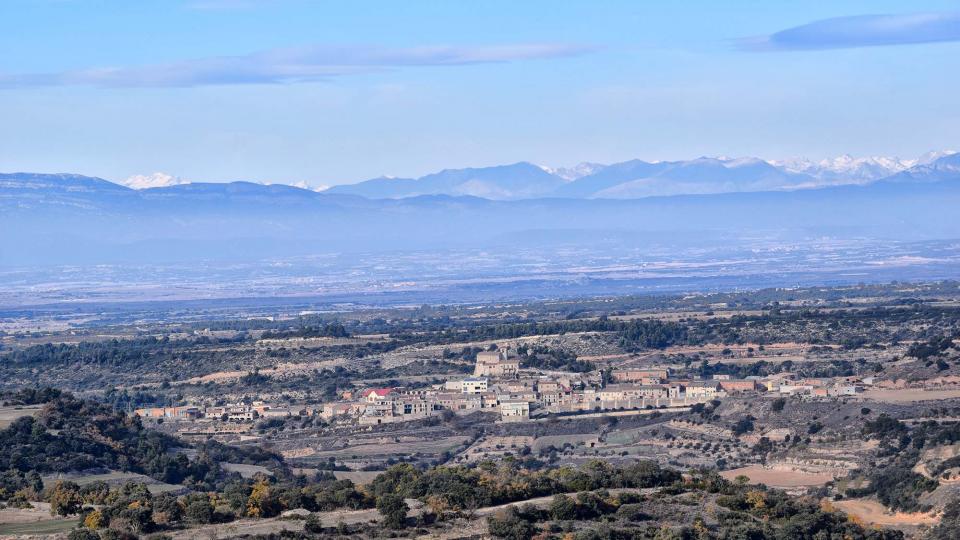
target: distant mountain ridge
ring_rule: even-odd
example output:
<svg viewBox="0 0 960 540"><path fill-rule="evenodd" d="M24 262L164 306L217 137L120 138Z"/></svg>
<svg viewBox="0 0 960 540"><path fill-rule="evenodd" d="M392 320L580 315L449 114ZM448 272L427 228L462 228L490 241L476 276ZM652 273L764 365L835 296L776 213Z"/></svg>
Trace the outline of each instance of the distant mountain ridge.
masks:
<svg viewBox="0 0 960 540"><path fill-rule="evenodd" d="M415 179L387 178L380 178L350 185L340 185L329 188L326 192L358 195L373 199L390 198L400 198L440 194L458 196L466 195L498 200L536 198L548 195L565 183L564 179L530 163L521 162L516 164L481 168L449 169Z"/></svg>
<svg viewBox="0 0 960 540"><path fill-rule="evenodd" d="M131 177L121 183L76 174L0 173L0 200L16 199L18 204L27 204L41 196L58 196L66 205L80 193L95 192L113 196L137 193L145 200L176 199L209 200L226 197L255 197L266 203L272 198L315 200L317 194L368 199L402 199L428 196L471 197L501 201L553 198L588 199L639 199L651 197L798 190L841 185L861 185L879 182L934 182L956 179L960 174L960 153L938 151L909 161L892 158L852 158L848 156L817 162L802 160L772 162L754 158L703 157L690 160L650 162L634 160L608 165L585 163L569 169L552 169L524 162L501 166L445 170L418 178L378 178L356 184L334 186L325 190L315 190L306 185L266 184L242 181L218 183L191 182L163 173Z"/></svg>
<svg viewBox="0 0 960 540"><path fill-rule="evenodd" d="M817 161L797 159L775 161L752 158L701 157L692 160L647 162L642 160L632 160L608 165L584 163L568 168L554 168L523 162L501 166L445 170L418 178L378 178L354 184L333 186L326 192L357 195L374 199L396 199L426 195L476 196L493 200L515 200L548 197L624 199L687 194L706 194L799 189L837 185L875 182L915 167L928 165L941 158L956 154L949 152L938 152L907 160L884 157L855 158L848 155Z"/></svg>
<svg viewBox="0 0 960 540"><path fill-rule="evenodd" d="M628 162L570 181L556 178L535 165L519 164L500 169L445 171L424 184L447 188L495 180L499 190L527 186L526 182L552 193L584 185L587 192L625 190L647 193L671 184L701 188L711 178L725 189L754 189L750 191L613 198L560 196L496 200L469 195L424 194L399 198L372 198L331 190L319 192L286 185L266 185L249 182L194 183L135 190L102 179L78 175L21 173L0 174L0 266L120 262L244 260L329 253L382 252L470 246L497 251L518 246L548 255L541 242L567 246L592 246L609 238L629 239L629 250L667 244L683 237L688 244L714 248L719 238L732 245L741 240L775 242L826 238L853 243L869 238L882 241L960 238L960 221L954 217L960 204L960 155L954 153L873 182L806 189L783 189L782 185L802 185L810 176L784 172L761 160L708 158L686 162ZM514 185L497 176L506 170L519 172Z"/></svg>

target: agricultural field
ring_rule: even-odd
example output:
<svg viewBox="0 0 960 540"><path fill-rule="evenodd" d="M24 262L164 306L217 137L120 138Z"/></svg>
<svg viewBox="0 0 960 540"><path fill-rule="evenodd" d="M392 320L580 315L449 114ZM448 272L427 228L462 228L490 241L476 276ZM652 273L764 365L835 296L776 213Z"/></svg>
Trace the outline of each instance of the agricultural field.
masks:
<svg viewBox="0 0 960 540"><path fill-rule="evenodd" d="M94 511L113 524L183 538L270 535L500 537L501 525L548 533L554 529L579 534L602 522L626 535L646 535L651 515L678 534L701 527L718 539L735 528L723 515L752 513L775 530L789 526L738 499L763 496L769 506L791 504L856 538L863 523L895 538L930 536L960 497L960 303L960 287L940 283L923 286L874 286L674 297L348 310L300 316L279 313L269 318L84 328L80 342L56 329L22 338L7 334L0 357L0 386L4 386L0 463L10 476L0 528L6 534L61 535ZM80 505L51 512L48 505L59 497L77 497ZM151 507L150 516L132 517L129 505ZM388 503L406 511L402 520L383 507Z"/></svg>

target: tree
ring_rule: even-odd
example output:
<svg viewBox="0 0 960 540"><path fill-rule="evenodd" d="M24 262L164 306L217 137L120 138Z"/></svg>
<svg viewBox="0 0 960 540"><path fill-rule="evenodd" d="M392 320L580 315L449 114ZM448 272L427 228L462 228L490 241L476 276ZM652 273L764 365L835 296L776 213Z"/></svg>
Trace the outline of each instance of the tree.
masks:
<svg viewBox="0 0 960 540"><path fill-rule="evenodd" d="M67 516L77 514L80 512L82 505L82 500L79 487L76 483L67 481L58 481L49 495L50 509L51 515L58 516Z"/></svg>
<svg viewBox="0 0 960 540"><path fill-rule="evenodd" d="M735 436L739 436L754 430L754 424L753 422L754 418L749 415L744 417L737 421L735 425L733 426L732 431Z"/></svg>
<svg viewBox="0 0 960 540"><path fill-rule="evenodd" d="M388 494L398 494L406 496L411 494L411 490L416 482L419 478L421 473L409 463L401 463L392 466L378 476L371 482L370 487L373 494L378 497Z"/></svg>
<svg viewBox="0 0 960 540"><path fill-rule="evenodd" d="M376 506L378 511L383 517L383 524L387 527L394 529L400 529L405 526L407 513L409 509L402 496L395 494L385 494L377 498Z"/></svg>
<svg viewBox="0 0 960 540"><path fill-rule="evenodd" d="M94 530L102 528L105 524L103 515L100 510L93 510L84 518L83 522L83 526L89 529Z"/></svg>
<svg viewBox="0 0 960 540"><path fill-rule="evenodd" d="M317 514L312 513L306 517L304 525L304 531L310 533L318 534L323 532L323 526L321 520Z"/></svg>
<svg viewBox="0 0 960 540"><path fill-rule="evenodd" d="M554 497L549 509L550 514L552 519L557 520L571 520L576 519L576 502L564 494L559 494Z"/></svg>
<svg viewBox="0 0 960 540"><path fill-rule="evenodd" d="M149 531L153 525L152 514L152 509L148 506L143 506L139 502L135 501L124 509L115 517L111 518L110 525L111 529L125 529L137 534Z"/></svg>
<svg viewBox="0 0 960 540"><path fill-rule="evenodd" d="M785 398L779 397L781 398L777 398L772 402L771 409L774 412L779 412L783 410L785 406L786 402Z"/></svg>
<svg viewBox="0 0 960 540"><path fill-rule="evenodd" d="M247 502L247 515L251 517L260 517L264 518L273 517L280 513L281 507L278 499L272 489L269 480L262 478L254 484Z"/></svg>
<svg viewBox="0 0 960 540"><path fill-rule="evenodd" d="M197 524L210 524L213 520L214 509L207 496L198 496L189 501L185 510L185 514L188 521Z"/></svg>
<svg viewBox="0 0 960 540"><path fill-rule="evenodd" d="M153 518L154 522L160 525L167 525L179 522L183 519L183 509L178 502L176 497L167 493L163 493L153 498L152 506L153 508Z"/></svg>
<svg viewBox="0 0 960 540"><path fill-rule="evenodd" d="M79 528L71 530L67 537L68 540L100 540L100 536L92 530L83 528Z"/></svg>
<svg viewBox="0 0 960 540"><path fill-rule="evenodd" d="M508 540L528 540L535 534L536 528L529 522L522 518L517 510L514 506L509 506L487 518L488 530L491 535Z"/></svg>

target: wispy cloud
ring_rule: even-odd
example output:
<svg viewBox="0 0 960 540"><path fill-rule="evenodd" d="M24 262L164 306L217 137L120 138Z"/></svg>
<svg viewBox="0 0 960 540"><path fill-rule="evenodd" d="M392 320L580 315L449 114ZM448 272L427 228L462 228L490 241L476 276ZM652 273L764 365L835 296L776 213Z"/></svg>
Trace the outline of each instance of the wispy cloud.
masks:
<svg viewBox="0 0 960 540"><path fill-rule="evenodd" d="M782 51L850 48L960 41L960 12L925 13L894 15L863 15L826 19L787 29L768 35L737 40L738 49L749 51Z"/></svg>
<svg viewBox="0 0 960 540"><path fill-rule="evenodd" d="M0 74L0 86L13 87L60 86L81 85L107 87L187 87L213 85L267 84L284 84L319 81L352 74L416 66L452 66L566 57L579 55L592 51L591 47L563 44L511 44L492 46L433 46L402 48L310 46L269 50L242 56L216 57L134 67L101 67L50 73Z"/></svg>
<svg viewBox="0 0 960 540"><path fill-rule="evenodd" d="M189 0L185 5L188 9L201 10L223 10L246 9L250 9L278 3L278 0Z"/></svg>

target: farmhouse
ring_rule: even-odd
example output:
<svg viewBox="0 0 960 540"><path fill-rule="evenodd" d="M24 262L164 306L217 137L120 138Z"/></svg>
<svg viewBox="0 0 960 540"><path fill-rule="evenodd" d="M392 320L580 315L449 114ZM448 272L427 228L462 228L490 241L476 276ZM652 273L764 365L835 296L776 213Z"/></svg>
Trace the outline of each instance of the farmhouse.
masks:
<svg viewBox="0 0 960 540"><path fill-rule="evenodd" d="M612 373L612 378L619 383L639 383L647 385L654 384L658 384L669 378L669 369L665 368L655 368L651 369L615 369Z"/></svg>
<svg viewBox="0 0 960 540"><path fill-rule="evenodd" d="M685 396L688 398L712 398L722 394L722 389L720 385L720 381L701 381L692 381L685 384Z"/></svg>
<svg viewBox="0 0 960 540"><path fill-rule="evenodd" d="M721 379L717 381L723 390L731 394L745 392L754 392L758 390L759 386L755 380L745 379L731 379Z"/></svg>
<svg viewBox="0 0 960 540"><path fill-rule="evenodd" d="M189 406L187 407L169 407L147 408L136 409L133 413L138 416L146 418L179 418L184 419L197 418L201 416L200 410L196 407Z"/></svg>
<svg viewBox="0 0 960 540"><path fill-rule="evenodd" d="M519 358L509 356L505 350L498 350L496 351L485 351L477 353L474 375L478 377L484 376L489 377L514 377L519 373L520 367L520 363Z"/></svg>
<svg viewBox="0 0 960 540"><path fill-rule="evenodd" d="M530 414L529 403L525 401L506 401L501 403L500 407L501 415L501 420L507 422L513 422L527 420Z"/></svg>
<svg viewBox="0 0 960 540"><path fill-rule="evenodd" d="M484 377L470 377L461 381L461 392L467 394L480 394L486 392L488 388L488 379Z"/></svg>

